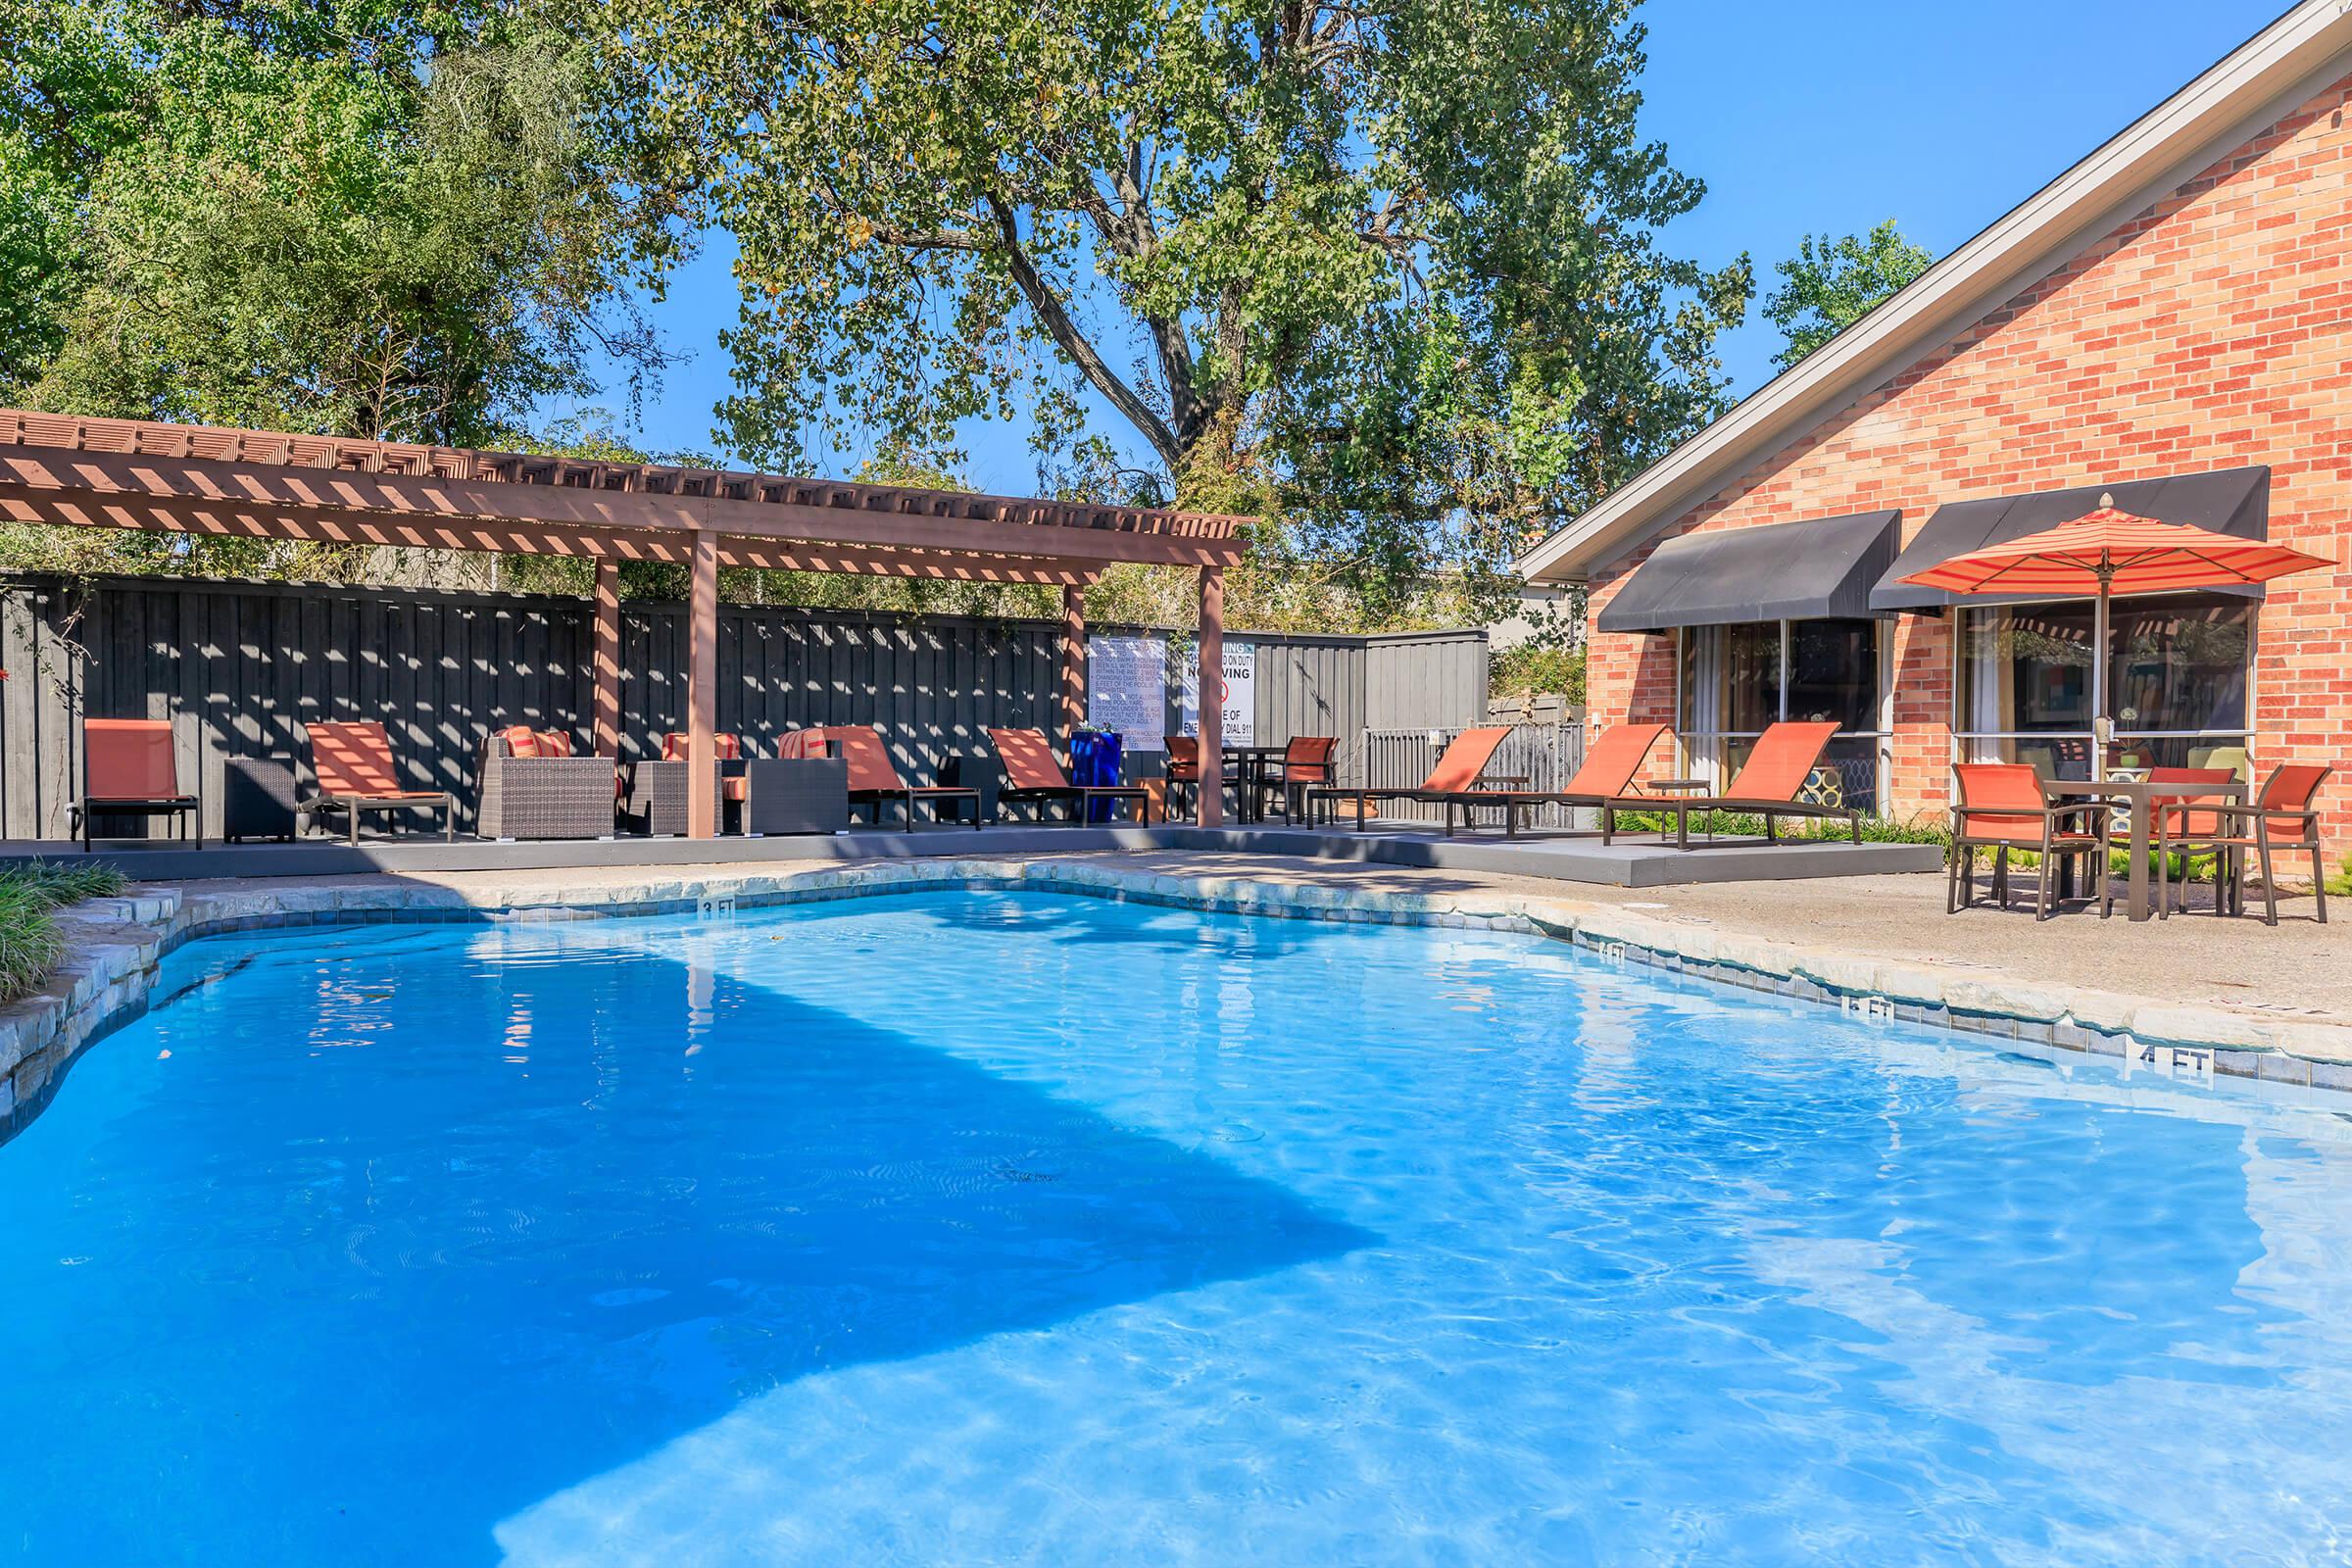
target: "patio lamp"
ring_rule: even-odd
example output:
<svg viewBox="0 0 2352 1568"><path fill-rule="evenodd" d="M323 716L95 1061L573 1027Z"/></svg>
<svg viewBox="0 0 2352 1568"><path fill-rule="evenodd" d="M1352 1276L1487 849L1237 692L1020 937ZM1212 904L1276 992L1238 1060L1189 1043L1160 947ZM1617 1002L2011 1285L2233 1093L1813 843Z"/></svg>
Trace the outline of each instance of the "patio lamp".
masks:
<svg viewBox="0 0 2352 1568"><path fill-rule="evenodd" d="M2112 597L2117 593L2141 594L2258 584L2289 573L2336 565L2331 560L2265 540L2245 539L2190 524L2169 523L2118 510L2110 494L2102 494L2097 508L2079 517L2040 531L1967 552L1900 579L1906 583L1971 596L2093 598L2094 730L2102 757L2114 730L2107 710L2105 671Z"/></svg>

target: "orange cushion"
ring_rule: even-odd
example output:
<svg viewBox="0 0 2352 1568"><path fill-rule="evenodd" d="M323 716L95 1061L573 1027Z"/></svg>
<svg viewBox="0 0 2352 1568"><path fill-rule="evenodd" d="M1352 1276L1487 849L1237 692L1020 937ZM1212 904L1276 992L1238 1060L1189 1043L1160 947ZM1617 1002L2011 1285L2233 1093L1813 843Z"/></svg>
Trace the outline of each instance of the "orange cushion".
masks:
<svg viewBox="0 0 2352 1568"><path fill-rule="evenodd" d="M505 742L511 755L517 758L533 758L548 754L543 751L538 733L523 725L513 725L497 732L497 737Z"/></svg>
<svg viewBox="0 0 2352 1568"><path fill-rule="evenodd" d="M663 738L662 757L663 760L690 760L690 736L684 732L666 732ZM721 760L739 760L743 755L740 739L737 735L725 732L713 732L713 757Z"/></svg>
<svg viewBox="0 0 2352 1568"><path fill-rule="evenodd" d="M537 733L538 756L554 758L568 758L574 755L573 739L569 732L547 730Z"/></svg>

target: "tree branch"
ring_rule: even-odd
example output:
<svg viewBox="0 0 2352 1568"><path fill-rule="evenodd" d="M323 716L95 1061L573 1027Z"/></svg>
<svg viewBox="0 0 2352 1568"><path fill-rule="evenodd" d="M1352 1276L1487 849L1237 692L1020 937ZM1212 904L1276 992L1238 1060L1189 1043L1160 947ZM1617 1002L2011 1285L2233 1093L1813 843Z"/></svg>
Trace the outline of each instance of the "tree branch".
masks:
<svg viewBox="0 0 2352 1568"><path fill-rule="evenodd" d="M1020 240L1014 214L1002 199L991 193L985 198L999 228L1011 275L1058 347L1073 361L1087 380L1144 436L1172 475L1181 471L1182 448L1169 424L1110 368L1075 324L1062 301L1044 279Z"/></svg>

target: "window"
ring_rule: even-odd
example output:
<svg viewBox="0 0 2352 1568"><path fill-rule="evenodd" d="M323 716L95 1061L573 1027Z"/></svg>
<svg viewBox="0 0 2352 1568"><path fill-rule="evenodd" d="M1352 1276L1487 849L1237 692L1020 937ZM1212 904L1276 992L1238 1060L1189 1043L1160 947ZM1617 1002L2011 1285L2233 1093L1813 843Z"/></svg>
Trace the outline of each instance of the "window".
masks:
<svg viewBox="0 0 2352 1568"><path fill-rule="evenodd" d="M1740 768L1762 730L1780 719L1833 720L1842 727L1824 760L1838 769L1844 800L1870 810L1879 801L1883 729L1880 620L1866 618L1774 621L1686 628L1682 633L1680 728L1692 770L1722 785Z"/></svg>
<svg viewBox="0 0 2352 1568"><path fill-rule="evenodd" d="M2096 761L2111 771L2165 765L2230 765L2244 770L2250 714L2248 684L2254 634L2255 602L2234 596L2179 595L2118 600L2111 607L2108 647L2094 660L2094 607L2087 601L1959 610L1957 734L1961 755L1978 760L2027 760L2053 778L2089 779ZM2114 739L2098 760L2093 721L2102 709L2114 718Z"/></svg>

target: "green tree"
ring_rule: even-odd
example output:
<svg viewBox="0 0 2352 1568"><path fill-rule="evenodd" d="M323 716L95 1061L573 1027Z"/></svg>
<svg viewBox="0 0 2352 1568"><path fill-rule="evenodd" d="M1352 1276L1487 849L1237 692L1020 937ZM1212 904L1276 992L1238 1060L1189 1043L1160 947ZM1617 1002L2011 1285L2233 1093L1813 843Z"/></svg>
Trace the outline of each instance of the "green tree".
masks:
<svg viewBox="0 0 2352 1568"><path fill-rule="evenodd" d="M1594 501L1723 407L1714 334L1742 316L1751 288L1746 259L1713 271L1663 253L1656 232L1702 195L1637 128L1642 34L1629 0L1401 0L1396 4L1098 0L807 0L789 7L746 7L729 0L612 0L610 122L635 138L646 165L691 182L740 246L741 322L728 337L738 390L722 411L729 442L763 465L800 469L871 441L952 469L961 420L1026 416L1058 488L1283 515L1268 559L1335 566L1377 605L1399 606L1435 574L1494 580L1515 544ZM1148 457L1124 469L1086 420L1090 397L1110 408Z"/></svg>
<svg viewBox="0 0 2352 1568"><path fill-rule="evenodd" d="M482 445L549 394L590 391L580 367L597 350L646 375L662 357L626 285L650 280L671 242L661 212L623 185L581 106L591 58L560 35L488 11L472 17L368 4L205 8L82 0L52 8L0 0L14 14L43 19L10 37L10 93L0 104L0 143L24 156L21 174L0 183L2 254L31 275L23 299L38 363L10 368L35 404L85 413L171 417L381 438Z"/></svg>
<svg viewBox="0 0 2352 1568"><path fill-rule="evenodd" d="M61 412L199 421L469 446L513 445L542 398L595 391L583 368L601 354L621 366L634 396L666 361L630 286L654 287L682 241L675 210L632 186L586 102L597 56L590 47L487 0L0 0L0 397ZM0 548L11 564L347 576L382 572L384 555L232 541L119 539L98 550L40 531Z"/></svg>
<svg viewBox="0 0 2352 1568"><path fill-rule="evenodd" d="M1786 370L1861 318L1875 307L1922 274L1935 261L1931 253L1903 238L1890 218L1861 236L1805 236L1796 257L1776 264L1784 282L1763 300L1763 315L1781 329L1788 343L1775 362Z"/></svg>

